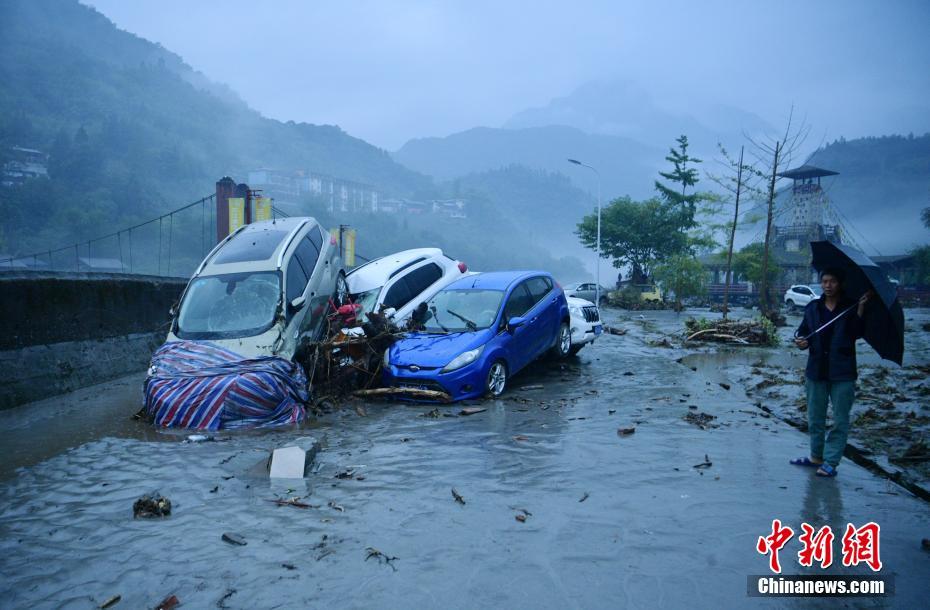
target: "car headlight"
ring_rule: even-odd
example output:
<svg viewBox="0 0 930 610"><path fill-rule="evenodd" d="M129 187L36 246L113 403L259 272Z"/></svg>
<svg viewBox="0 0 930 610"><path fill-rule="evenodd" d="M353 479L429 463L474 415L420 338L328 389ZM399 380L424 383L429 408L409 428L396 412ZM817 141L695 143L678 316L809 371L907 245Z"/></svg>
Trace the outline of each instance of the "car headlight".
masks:
<svg viewBox="0 0 930 610"><path fill-rule="evenodd" d="M383 366L386 370L390 365L390 358L389 356L390 350L389 348L385 350L383 358Z"/></svg>
<svg viewBox="0 0 930 610"><path fill-rule="evenodd" d="M477 360L484 348L483 344L482 346L465 352L456 357L442 369L442 373L453 371L461 368Z"/></svg>
<svg viewBox="0 0 930 610"><path fill-rule="evenodd" d="M581 308L573 305L569 307L570 315L578 317L582 317L582 313Z"/></svg>

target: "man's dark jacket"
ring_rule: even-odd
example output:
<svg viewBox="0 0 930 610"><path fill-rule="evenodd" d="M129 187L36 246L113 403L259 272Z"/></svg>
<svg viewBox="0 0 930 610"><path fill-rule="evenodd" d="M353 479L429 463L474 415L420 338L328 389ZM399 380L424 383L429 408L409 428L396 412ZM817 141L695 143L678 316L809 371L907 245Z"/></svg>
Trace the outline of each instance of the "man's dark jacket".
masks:
<svg viewBox="0 0 930 610"><path fill-rule="evenodd" d="M862 322L855 308L843 315L832 324L832 336L829 345L824 345L823 330L809 339L809 355L805 376L814 381L848 381L857 379L857 367L855 342L862 334ZM815 299L806 306L803 320L798 330L798 337L804 337L820 327L826 320L821 319L819 307L820 299ZM841 299L834 312L839 313L854 305L856 301ZM820 363L822 358L827 358L827 377L822 377Z"/></svg>

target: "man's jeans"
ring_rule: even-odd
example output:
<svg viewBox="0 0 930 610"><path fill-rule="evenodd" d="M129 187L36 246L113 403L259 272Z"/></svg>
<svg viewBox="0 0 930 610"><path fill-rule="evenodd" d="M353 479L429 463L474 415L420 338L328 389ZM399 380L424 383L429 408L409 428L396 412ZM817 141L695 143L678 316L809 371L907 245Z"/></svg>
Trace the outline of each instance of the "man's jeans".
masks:
<svg viewBox="0 0 930 610"><path fill-rule="evenodd" d="M849 426L849 416L855 393L855 381L813 381L808 378L806 384L811 457L818 458L835 467L839 464L845 449ZM825 440L827 406L828 398L833 408L833 425Z"/></svg>

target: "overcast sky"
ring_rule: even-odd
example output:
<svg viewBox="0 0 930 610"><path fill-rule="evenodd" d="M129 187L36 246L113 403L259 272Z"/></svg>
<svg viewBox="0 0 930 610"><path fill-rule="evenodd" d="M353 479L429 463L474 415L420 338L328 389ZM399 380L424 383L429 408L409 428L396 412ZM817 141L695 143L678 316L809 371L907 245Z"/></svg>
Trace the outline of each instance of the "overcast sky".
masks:
<svg viewBox="0 0 930 610"><path fill-rule="evenodd" d="M376 145L395 151L409 138L444 135L476 126L499 126L515 113L565 95L589 80L630 79L659 98L732 104L778 124L793 102L817 135L828 138L930 131L930 2L891 0L663 2L546 2L439 1L337 2L226 0L85 0L124 29L161 44L213 79L227 83L262 114L276 119L333 124Z"/></svg>

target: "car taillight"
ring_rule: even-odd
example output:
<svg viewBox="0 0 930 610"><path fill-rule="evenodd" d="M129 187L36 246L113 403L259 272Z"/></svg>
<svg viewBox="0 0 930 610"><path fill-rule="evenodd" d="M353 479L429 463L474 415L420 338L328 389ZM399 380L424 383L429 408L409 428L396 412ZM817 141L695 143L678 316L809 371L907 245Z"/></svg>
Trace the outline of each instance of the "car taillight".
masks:
<svg viewBox="0 0 930 610"><path fill-rule="evenodd" d="M467 265L463 262L459 262L458 265L458 269L459 269L461 273L465 273L468 269Z"/></svg>
<svg viewBox="0 0 930 610"><path fill-rule="evenodd" d="M561 289L562 289L562 286L556 280L555 284L556 288Z"/></svg>

